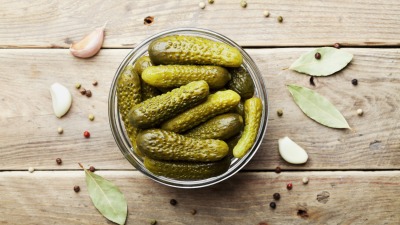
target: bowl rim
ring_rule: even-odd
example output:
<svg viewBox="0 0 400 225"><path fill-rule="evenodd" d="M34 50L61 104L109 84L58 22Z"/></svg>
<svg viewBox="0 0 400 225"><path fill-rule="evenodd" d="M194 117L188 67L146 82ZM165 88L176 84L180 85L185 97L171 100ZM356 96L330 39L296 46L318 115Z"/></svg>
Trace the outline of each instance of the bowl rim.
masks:
<svg viewBox="0 0 400 225"><path fill-rule="evenodd" d="M247 52L239 45L227 37L214 31L207 29L188 27L169 29L155 34L145 39L130 51L120 64L113 78L110 89L108 100L108 112L110 127L115 141L118 147L126 159L139 171L151 179L161 184L172 187L188 189L199 188L210 186L223 181L234 175L244 167L253 157L261 145L265 136L268 120L269 112L268 95L266 89L264 80L260 71L255 63ZM246 155L240 159L234 158L229 169L221 175L205 179L197 180L177 180L165 177L155 175L146 169L143 164L138 163L142 161L139 157L132 153L129 140L126 135L120 135L126 133L123 127L117 105L117 101L116 90L118 77L126 66L135 61L148 50L142 48L157 38L175 34L180 35L185 35L186 33L190 35L199 35L204 38L210 37L214 42L216 38L220 42L226 43L238 49L243 57L243 61L242 65L249 71L255 86L256 94L260 91L259 96L263 104L263 108L262 115L256 141Z"/></svg>

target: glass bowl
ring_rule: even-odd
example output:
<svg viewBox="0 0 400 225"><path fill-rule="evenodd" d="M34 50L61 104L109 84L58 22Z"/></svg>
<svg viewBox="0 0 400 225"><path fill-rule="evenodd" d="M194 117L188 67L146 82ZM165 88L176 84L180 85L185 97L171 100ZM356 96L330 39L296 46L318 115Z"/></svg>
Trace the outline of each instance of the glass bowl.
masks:
<svg viewBox="0 0 400 225"><path fill-rule="evenodd" d="M235 174L247 164L255 154L261 144L266 131L268 116L268 109L267 94L261 73L252 59L240 46L228 38L216 32L204 29L194 28L178 28L161 32L146 39L142 42L129 53L121 63L114 76L110 90L108 104L109 121L114 138L119 148L127 160L138 170L155 181L168 186L180 188L199 188L209 186L220 182L227 179ZM144 55L147 55L147 50L150 43L154 40L169 35L187 35L203 37L208 39L225 43L235 47L240 51L243 57L243 65L249 72L253 80L255 87L255 95L261 99L264 106L262 113L261 122L256 140L249 152L242 159L233 158L229 169L224 173L218 176L206 179L198 180L178 180L160 176L154 174L145 168L141 157L135 154L124 127L117 105L117 96L116 92L117 86L117 80L124 68L130 64L133 65L137 59Z"/></svg>

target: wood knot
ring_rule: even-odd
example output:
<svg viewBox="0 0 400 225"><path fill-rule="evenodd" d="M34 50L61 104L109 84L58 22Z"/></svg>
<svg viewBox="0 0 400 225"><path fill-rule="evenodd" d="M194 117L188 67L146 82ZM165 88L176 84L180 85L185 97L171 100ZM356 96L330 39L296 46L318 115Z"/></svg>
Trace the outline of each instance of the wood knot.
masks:
<svg viewBox="0 0 400 225"><path fill-rule="evenodd" d="M151 25L154 21L154 17L152 16L146 16L148 17L144 18L144 25Z"/></svg>
<svg viewBox="0 0 400 225"><path fill-rule="evenodd" d="M300 209L299 209L297 213L297 215L304 219L307 219L309 216L306 210Z"/></svg>
<svg viewBox="0 0 400 225"><path fill-rule="evenodd" d="M318 194L317 195L317 201L321 203L326 204L328 202L330 195L331 194L327 191L323 191Z"/></svg>

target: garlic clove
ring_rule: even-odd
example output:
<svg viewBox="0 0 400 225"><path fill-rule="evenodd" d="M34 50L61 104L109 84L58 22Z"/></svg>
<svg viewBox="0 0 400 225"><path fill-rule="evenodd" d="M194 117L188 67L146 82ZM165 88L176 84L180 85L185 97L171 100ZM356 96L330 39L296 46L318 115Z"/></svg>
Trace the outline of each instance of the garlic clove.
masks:
<svg viewBox="0 0 400 225"><path fill-rule="evenodd" d="M284 137L284 138L279 139L279 152L282 158L289 163L294 164L301 164L305 163L308 159L308 155L306 151L301 147L289 138L288 137Z"/></svg>
<svg viewBox="0 0 400 225"><path fill-rule="evenodd" d="M59 118L60 118L67 113L70 108L72 104L72 96L68 89L64 86L58 83L51 84L50 91L52 99L53 107L54 114Z"/></svg>
<svg viewBox="0 0 400 225"><path fill-rule="evenodd" d="M103 27L97 28L78 42L76 43L71 44L70 49L71 54L75 56L75 57L84 58L89 58L97 54L101 48L104 40L104 31L106 24Z"/></svg>

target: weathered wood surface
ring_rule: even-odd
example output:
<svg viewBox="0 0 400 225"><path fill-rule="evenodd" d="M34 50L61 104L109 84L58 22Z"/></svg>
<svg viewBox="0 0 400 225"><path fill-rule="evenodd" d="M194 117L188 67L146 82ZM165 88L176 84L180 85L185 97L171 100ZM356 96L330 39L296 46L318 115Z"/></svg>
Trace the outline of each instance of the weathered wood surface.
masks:
<svg viewBox="0 0 400 225"><path fill-rule="evenodd" d="M345 225L382 225L386 224L395 225L400 223L400 188L399 171L371 172L296 172L276 174L272 172L268 173L259 173L247 172L238 174L228 180L214 186L202 189L186 190L171 188L158 184L135 171L101 171L97 173L117 184L127 199L129 216L126 224L150 224L149 220L156 219L160 224L241 224L257 224L261 222L266 222L271 225L304 224ZM61 171L57 172L39 171L32 174L25 172L0 172L0 194L1 198L0 217L0 224L69 224L107 224L106 220L97 211L92 204L86 188L83 171ZM269 206L274 192L279 192L281 196L276 209L272 210ZM310 180L309 185L303 185L301 181L303 176L308 176ZM169 204L169 199L176 199L179 203L174 207ZM293 182L293 189L289 191L285 188L288 182ZM78 185L82 188L78 194L73 191L74 185ZM191 209L197 209L197 214L191 215Z"/></svg>
<svg viewBox="0 0 400 225"><path fill-rule="evenodd" d="M0 47L11 48L67 48L72 41L77 41L96 27L102 26L108 20L107 33L104 48L131 48L148 36L164 30L179 27L198 27L210 29L221 33L229 37L243 46L306 46L329 45L338 42L350 46L383 46L394 45L399 46L400 26L400 2L396 0L323 0L272 0L268 1L258 0L247 1L249 6L245 9L241 8L240 1L220 0L202 10L198 6L199 1L166 1L162 0L112 1L102 1L98 0L89 2L74 0L69 1L55 0L24 1L2 0L0 10ZM148 16L154 16L156 21L150 26L144 25L144 18ZM270 11L270 18L265 18L262 12L266 9ZM282 24L277 22L277 16L283 16L284 20Z"/></svg>
<svg viewBox="0 0 400 225"><path fill-rule="evenodd" d="M315 79L316 87L309 86L309 77L286 69L299 56L310 49L306 48L284 49L247 49L261 70L268 90L270 105L270 114L267 131L263 144L246 169L259 170L272 170L279 165L282 169L299 170L310 170L385 169L400 169L400 163L400 116L399 103L400 81L398 77L400 73L400 51L396 49L370 49L351 48L345 50L355 54L354 59L346 69L330 77ZM108 123L107 106L108 94L111 81L120 62L130 50L104 49L95 58L84 60L72 57L67 50L59 49L46 50L34 49L2 49L0 53L0 110L0 170L26 170L30 165L40 170L79 169L77 162L85 162L102 169L132 169L133 167L125 160L114 142ZM347 119L353 130L337 130L324 127L306 117L294 103L285 87L290 82L310 87L331 100ZM302 166L292 166L284 162L279 156L277 148L277 139L287 135L306 149L310 156L309 162ZM68 87L73 96L73 105L69 113L62 119L58 119L53 115L49 87L53 82L59 82ZM90 99L81 95L73 86L78 82L94 93ZM276 111L281 107L285 113L282 118L276 117ZM83 133L86 129L91 132L91 139L83 139ZM54 160L59 157L63 159L63 166L57 166ZM364 109L364 116L360 117L355 114L358 108ZM360 84L356 87L351 84L352 78L357 78ZM92 122L86 118L90 112L97 118ZM64 134L60 135L56 132L58 126L64 127ZM94 79L100 84L95 88L91 84Z"/></svg>

